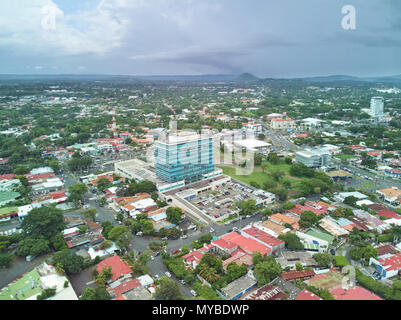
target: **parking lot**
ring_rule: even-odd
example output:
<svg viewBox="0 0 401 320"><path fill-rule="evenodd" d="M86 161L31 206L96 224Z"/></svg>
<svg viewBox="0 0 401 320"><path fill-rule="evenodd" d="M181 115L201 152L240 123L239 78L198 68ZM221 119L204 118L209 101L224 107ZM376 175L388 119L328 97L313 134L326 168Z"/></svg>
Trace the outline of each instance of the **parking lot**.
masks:
<svg viewBox="0 0 401 320"><path fill-rule="evenodd" d="M267 194L265 195L263 191L254 189L235 182L230 182L215 190L202 195L194 199L190 200L190 202L214 220L219 221L223 220L234 214L235 216L238 212L238 209L233 208L232 204L236 202L245 201L251 199L255 199L259 203L268 199Z"/></svg>

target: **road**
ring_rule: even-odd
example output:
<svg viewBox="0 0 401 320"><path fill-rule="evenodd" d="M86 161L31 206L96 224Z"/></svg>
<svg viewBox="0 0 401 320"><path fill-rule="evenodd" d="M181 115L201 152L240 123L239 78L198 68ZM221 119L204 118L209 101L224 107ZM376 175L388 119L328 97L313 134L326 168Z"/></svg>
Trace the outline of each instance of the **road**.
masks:
<svg viewBox="0 0 401 320"><path fill-rule="evenodd" d="M363 184L369 185L373 186L371 187L363 188L370 192L374 192L378 189L388 188L394 186L401 188L401 182L396 181L389 178L390 177L383 176L355 166L351 164L339 164L340 161L334 158L332 159L338 164L338 168L344 170L344 168L349 169L354 176L350 185L349 186L362 188ZM365 176L370 178L374 180L365 179Z"/></svg>
<svg viewBox="0 0 401 320"><path fill-rule="evenodd" d="M272 143L276 150L277 151L286 151L291 150L296 151L300 149L300 147L289 141L288 137L281 133L274 130L268 126L265 122L261 121L257 122L262 125L263 129L265 130L265 134L267 138L271 139Z"/></svg>

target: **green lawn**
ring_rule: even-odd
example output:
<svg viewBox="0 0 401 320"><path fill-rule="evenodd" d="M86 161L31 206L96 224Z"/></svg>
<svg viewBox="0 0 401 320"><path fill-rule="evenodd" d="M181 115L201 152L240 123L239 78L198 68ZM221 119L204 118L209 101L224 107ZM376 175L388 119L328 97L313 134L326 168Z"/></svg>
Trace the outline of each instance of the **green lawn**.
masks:
<svg viewBox="0 0 401 320"><path fill-rule="evenodd" d="M302 191L301 187L299 186L300 178L294 177L290 175L290 171L291 165L286 163L282 160L277 164L273 164L269 162L263 162L266 167L263 172L262 166L256 166L251 174L247 175L236 175L236 168L232 167L224 166L217 166L222 169L224 174L229 176L234 179L238 180L245 183L249 185L253 181L257 183L262 187L266 183L272 184L276 184L276 188L284 187L283 184L284 181L288 181L291 185L289 189L290 191L289 196L297 196L297 191ZM283 172L284 174L278 183L272 176L270 172L278 171L278 170ZM295 192L291 192L291 190L295 190Z"/></svg>
<svg viewBox="0 0 401 320"><path fill-rule="evenodd" d="M335 156L335 157L341 160L348 160L356 157L355 156L355 155L342 154L338 154L336 155Z"/></svg>
<svg viewBox="0 0 401 320"><path fill-rule="evenodd" d="M16 294L18 294L18 299L23 300L32 296L42 291L40 287L41 284L40 277L36 269L34 269L23 277L0 291L0 300L16 300Z"/></svg>

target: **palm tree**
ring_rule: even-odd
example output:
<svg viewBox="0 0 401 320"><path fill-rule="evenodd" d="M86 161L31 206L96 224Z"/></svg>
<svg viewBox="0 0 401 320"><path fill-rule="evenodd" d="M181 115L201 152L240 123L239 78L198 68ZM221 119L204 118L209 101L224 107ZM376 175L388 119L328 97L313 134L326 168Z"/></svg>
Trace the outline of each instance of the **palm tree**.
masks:
<svg viewBox="0 0 401 320"><path fill-rule="evenodd" d="M398 242L399 239L401 239L401 226L393 224L391 224L390 235L391 233L393 242Z"/></svg>

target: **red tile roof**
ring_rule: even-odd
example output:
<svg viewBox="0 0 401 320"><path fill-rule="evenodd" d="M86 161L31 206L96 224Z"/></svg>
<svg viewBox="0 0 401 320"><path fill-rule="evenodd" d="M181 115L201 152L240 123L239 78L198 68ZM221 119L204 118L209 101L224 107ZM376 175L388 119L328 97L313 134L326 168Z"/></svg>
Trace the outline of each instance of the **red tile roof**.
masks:
<svg viewBox="0 0 401 320"><path fill-rule="evenodd" d="M188 263L193 263L191 262L196 261L198 264L201 259L203 255L204 254L200 252L195 250L181 257Z"/></svg>
<svg viewBox="0 0 401 320"><path fill-rule="evenodd" d="M11 180L15 178L17 176L14 174L2 174L4 175L0 175L0 181L5 180Z"/></svg>
<svg viewBox="0 0 401 320"><path fill-rule="evenodd" d="M285 280L303 279L304 278L311 277L315 276L315 272L313 270L309 270L297 271L293 270L295 271L282 272L281 277Z"/></svg>
<svg viewBox="0 0 401 320"><path fill-rule="evenodd" d="M250 254L254 252L259 252L263 255L265 255L272 250L268 247L267 246L260 243L255 240L247 238L235 232L233 232L228 234L222 238L221 239L239 246L241 249Z"/></svg>
<svg viewBox="0 0 401 320"><path fill-rule="evenodd" d="M127 281L112 289L112 292L115 294L113 295L119 296L129 291L141 286L141 285L140 281L136 279L132 279L132 280Z"/></svg>
<svg viewBox="0 0 401 320"><path fill-rule="evenodd" d="M382 210L377 213L378 216L382 216L388 218L390 218L401 219L401 216L398 216L394 211L390 210Z"/></svg>
<svg viewBox="0 0 401 320"><path fill-rule="evenodd" d="M55 191L57 192L51 192L50 195L53 199L57 199L62 198L67 196L65 192L59 191Z"/></svg>
<svg viewBox="0 0 401 320"><path fill-rule="evenodd" d="M270 285L266 285L246 296L243 300L280 300L284 299L288 297L288 295L283 292L277 287Z"/></svg>
<svg viewBox="0 0 401 320"><path fill-rule="evenodd" d="M295 300L323 300L323 299L311 292L305 289L303 289L297 296Z"/></svg>
<svg viewBox="0 0 401 320"><path fill-rule="evenodd" d="M385 269L386 271L395 270L401 269L401 252L399 253L394 255L390 257L383 259L378 259L378 260Z"/></svg>
<svg viewBox="0 0 401 320"><path fill-rule="evenodd" d="M382 299L371 292L363 288L358 286L345 290L340 286L338 286L330 290L331 294L333 295L336 300L384 300Z"/></svg>
<svg viewBox="0 0 401 320"><path fill-rule="evenodd" d="M114 281L123 275L132 273L132 271L129 267L127 263L122 260L119 256L112 256L100 262L97 266L97 270L100 274L104 268L108 268L111 265L112 279Z"/></svg>
<svg viewBox="0 0 401 320"><path fill-rule="evenodd" d="M242 231L246 233L262 242L272 248L281 245L285 243L285 242L272 236L265 232L255 227L254 227L249 228Z"/></svg>

